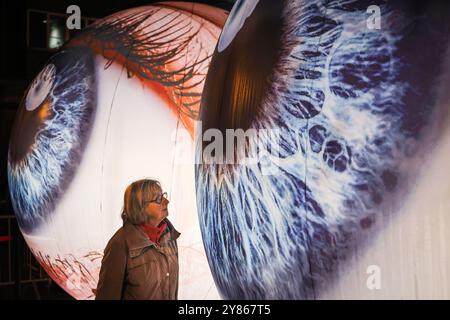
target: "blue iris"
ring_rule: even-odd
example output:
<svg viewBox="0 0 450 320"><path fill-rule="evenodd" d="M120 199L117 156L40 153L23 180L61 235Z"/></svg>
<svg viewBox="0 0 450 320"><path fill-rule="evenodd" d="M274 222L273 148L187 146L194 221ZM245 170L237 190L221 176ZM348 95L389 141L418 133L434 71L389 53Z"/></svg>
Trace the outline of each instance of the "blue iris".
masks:
<svg viewBox="0 0 450 320"><path fill-rule="evenodd" d="M51 216L58 201L70 183L80 162L84 147L88 138L94 117L97 100L97 96L94 60L92 51L85 47L65 49L50 59L47 64L55 68L56 72L52 87L43 103L32 113L26 110L24 103L20 105L13 131L9 150L8 169L8 178L12 202L20 228L25 232L32 233L39 227Z"/></svg>

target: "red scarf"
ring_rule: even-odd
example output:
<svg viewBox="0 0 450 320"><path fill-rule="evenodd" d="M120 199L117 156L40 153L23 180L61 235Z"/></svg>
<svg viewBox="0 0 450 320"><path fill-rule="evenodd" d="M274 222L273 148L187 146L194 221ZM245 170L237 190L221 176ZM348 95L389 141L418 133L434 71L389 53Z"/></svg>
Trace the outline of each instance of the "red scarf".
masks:
<svg viewBox="0 0 450 320"><path fill-rule="evenodd" d="M159 241L161 236L167 225L168 224L164 221L163 221L156 227L150 224L141 224L140 226L142 230L143 230L150 240L159 245Z"/></svg>

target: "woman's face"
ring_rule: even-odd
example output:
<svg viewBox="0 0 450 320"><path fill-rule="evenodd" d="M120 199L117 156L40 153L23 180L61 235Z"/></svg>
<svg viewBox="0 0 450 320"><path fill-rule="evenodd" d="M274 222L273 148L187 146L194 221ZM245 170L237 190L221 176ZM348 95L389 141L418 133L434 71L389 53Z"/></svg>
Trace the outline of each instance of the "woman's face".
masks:
<svg viewBox="0 0 450 320"><path fill-rule="evenodd" d="M146 213L150 218L150 223L156 226L164 219L168 216L168 205L169 201L164 197L163 196L161 203L154 202L148 203L146 205L144 209ZM151 195L148 199L155 200L162 194L162 190L159 190L159 191Z"/></svg>

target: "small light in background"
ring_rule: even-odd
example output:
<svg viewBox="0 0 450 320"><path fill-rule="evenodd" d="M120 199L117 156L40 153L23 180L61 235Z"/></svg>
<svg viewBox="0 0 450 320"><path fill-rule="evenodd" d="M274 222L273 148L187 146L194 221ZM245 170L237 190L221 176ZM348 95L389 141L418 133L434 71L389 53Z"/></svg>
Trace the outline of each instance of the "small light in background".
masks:
<svg viewBox="0 0 450 320"><path fill-rule="evenodd" d="M59 25L54 23L51 27L48 45L49 49L56 49L62 46L63 42L64 42L63 33L63 28Z"/></svg>

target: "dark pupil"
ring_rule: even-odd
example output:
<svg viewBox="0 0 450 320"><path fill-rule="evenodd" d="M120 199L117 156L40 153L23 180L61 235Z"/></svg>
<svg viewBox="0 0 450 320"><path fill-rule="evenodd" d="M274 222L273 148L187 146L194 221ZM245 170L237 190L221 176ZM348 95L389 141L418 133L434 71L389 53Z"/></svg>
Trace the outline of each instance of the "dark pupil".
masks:
<svg viewBox="0 0 450 320"><path fill-rule="evenodd" d="M266 92L267 87L279 58L279 50L281 43L283 24L282 16L283 6L283 1L262 0L253 13L246 21L245 25L233 39L233 45L226 50L217 54L211 62L201 101L201 113L200 118L202 122L203 132L211 128L219 129L225 135L226 129L240 129L247 130L258 113ZM263 81L252 81L255 79L263 79ZM203 148L207 147L205 142Z"/></svg>

